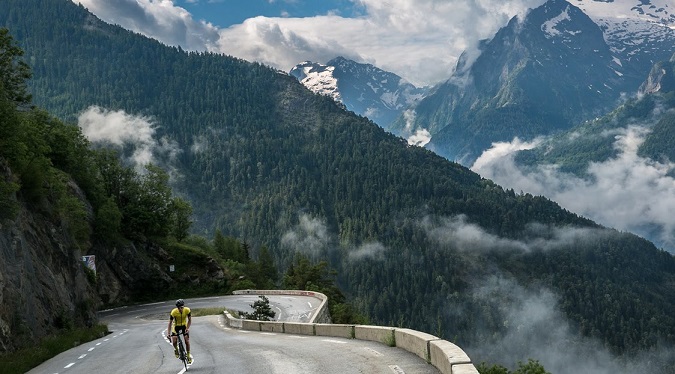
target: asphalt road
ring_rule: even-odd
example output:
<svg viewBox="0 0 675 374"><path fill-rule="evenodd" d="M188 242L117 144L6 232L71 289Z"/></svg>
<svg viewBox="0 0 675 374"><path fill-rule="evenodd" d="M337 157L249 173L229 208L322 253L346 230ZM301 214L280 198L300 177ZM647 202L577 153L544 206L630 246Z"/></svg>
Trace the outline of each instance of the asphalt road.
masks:
<svg viewBox="0 0 675 374"><path fill-rule="evenodd" d="M338 338L255 332L226 328L222 314L202 317L194 317L190 331L192 353L195 359L188 371L197 373L278 374L306 374L323 373L327 374L370 373L440 373L437 369L418 357L401 349L374 342ZM83 344L61 354L33 369L28 373L57 373L61 374L100 373L161 373L182 374L183 368L182 363L174 357L173 348L164 336L168 320L168 313L173 306L173 301L117 309L101 312L101 321L108 324L111 334L98 340ZM273 295L268 297L280 321L307 322L319 305L319 300L311 297ZM251 311L249 305L259 298L253 295L234 295L221 297L186 300L186 305L194 309L209 307L220 307L245 311Z"/></svg>

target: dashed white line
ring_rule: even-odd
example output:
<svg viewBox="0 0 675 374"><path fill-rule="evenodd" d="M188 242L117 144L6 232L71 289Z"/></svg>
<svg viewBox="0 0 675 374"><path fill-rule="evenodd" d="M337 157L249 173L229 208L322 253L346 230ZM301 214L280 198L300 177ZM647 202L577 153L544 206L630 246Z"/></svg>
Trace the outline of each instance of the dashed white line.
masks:
<svg viewBox="0 0 675 374"><path fill-rule="evenodd" d="M78 360L81 359L82 359L88 355L86 354L84 354L80 356L79 355Z"/></svg>
<svg viewBox="0 0 675 374"><path fill-rule="evenodd" d="M71 363L67 365L64 367L66 369L71 367L76 363Z"/></svg>
<svg viewBox="0 0 675 374"><path fill-rule="evenodd" d="M90 352L94 350L96 348L94 347L90 348L88 351Z"/></svg>
<svg viewBox="0 0 675 374"><path fill-rule="evenodd" d="M365 347L364 349L371 352L373 354L377 356L383 356L383 354L377 351L376 350L369 347Z"/></svg>

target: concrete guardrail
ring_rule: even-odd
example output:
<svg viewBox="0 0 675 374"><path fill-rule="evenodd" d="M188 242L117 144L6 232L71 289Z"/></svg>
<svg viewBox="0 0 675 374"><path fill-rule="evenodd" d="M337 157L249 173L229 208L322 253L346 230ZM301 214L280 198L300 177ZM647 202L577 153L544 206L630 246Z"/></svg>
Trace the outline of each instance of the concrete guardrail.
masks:
<svg viewBox="0 0 675 374"><path fill-rule="evenodd" d="M232 292L234 294L273 295L294 295L311 296L321 300L321 305L309 323L243 320L236 318L226 311L224 313L227 325L232 328L247 330L305 335L338 337L379 342L386 345L400 348L417 355L435 367L443 374L479 374L468 355L458 346L450 342L429 334L411 329L379 326L363 325L331 324L327 306L327 297L321 293L305 291L271 290L241 290Z"/></svg>

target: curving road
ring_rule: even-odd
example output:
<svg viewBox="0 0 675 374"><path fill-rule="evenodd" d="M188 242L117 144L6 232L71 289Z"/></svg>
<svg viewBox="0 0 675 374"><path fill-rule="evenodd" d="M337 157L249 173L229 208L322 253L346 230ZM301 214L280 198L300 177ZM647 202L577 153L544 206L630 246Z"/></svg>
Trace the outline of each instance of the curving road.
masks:
<svg viewBox="0 0 675 374"><path fill-rule="evenodd" d="M339 338L255 332L226 328L223 315L194 317L190 331L194 362L188 372L209 374L222 373L252 374L256 373L286 374L297 373L301 374L398 373L440 373L437 369L415 355L401 349L374 342ZM173 301L114 309L100 313L102 323L107 323L112 333L105 337L76 347L57 356L34 369L28 373L57 373L61 374L100 373L153 373L182 374L182 363L174 357L173 349L164 336L168 320L168 313L173 306ZM279 320L307 323L321 302L316 298L299 296L270 295L269 300ZM194 309L210 307L218 307L247 311L251 310L250 305L259 298L254 295L234 295L210 298L186 299L186 305Z"/></svg>

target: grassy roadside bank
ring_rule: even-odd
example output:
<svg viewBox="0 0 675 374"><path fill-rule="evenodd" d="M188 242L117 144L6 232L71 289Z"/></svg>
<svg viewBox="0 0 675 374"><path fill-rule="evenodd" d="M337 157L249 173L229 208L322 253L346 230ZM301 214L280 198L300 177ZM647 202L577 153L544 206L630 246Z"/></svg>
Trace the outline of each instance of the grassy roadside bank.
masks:
<svg viewBox="0 0 675 374"><path fill-rule="evenodd" d="M0 374L18 374L25 373L45 361L71 348L107 335L109 332L107 325L97 325L91 328L67 330L57 335L50 336L43 339L40 343L35 346L0 355Z"/></svg>

